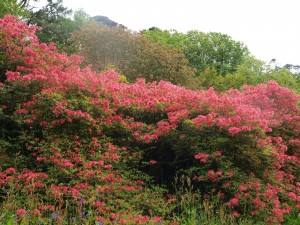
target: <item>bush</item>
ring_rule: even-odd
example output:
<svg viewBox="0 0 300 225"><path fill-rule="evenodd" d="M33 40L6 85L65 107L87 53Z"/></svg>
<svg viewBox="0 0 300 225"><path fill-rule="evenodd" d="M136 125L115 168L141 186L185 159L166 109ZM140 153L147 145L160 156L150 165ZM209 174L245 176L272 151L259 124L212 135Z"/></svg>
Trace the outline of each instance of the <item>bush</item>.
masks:
<svg viewBox="0 0 300 225"><path fill-rule="evenodd" d="M155 224L161 221L166 224L175 224L172 214L176 209L176 198L165 193L175 193L172 183L176 174L188 176L200 199L206 199L214 193L219 193L218 204L232 211L232 219L248 215L254 221L278 224L283 223L284 216L299 214L299 190L300 112L297 104L300 96L273 81L255 86L244 86L242 91L232 90L220 94L212 89L205 91L193 91L163 81L147 83L142 79L128 85L114 70L99 75L89 68L79 69L80 58L59 53L54 46L39 43L32 28L8 15L1 22L1 53L14 67L8 67L0 88L0 120L3 125L0 138L1 148L0 192L1 198L0 218L4 221L20 222L24 224L35 221L47 224L53 222L57 223L76 222L114 224Z"/></svg>

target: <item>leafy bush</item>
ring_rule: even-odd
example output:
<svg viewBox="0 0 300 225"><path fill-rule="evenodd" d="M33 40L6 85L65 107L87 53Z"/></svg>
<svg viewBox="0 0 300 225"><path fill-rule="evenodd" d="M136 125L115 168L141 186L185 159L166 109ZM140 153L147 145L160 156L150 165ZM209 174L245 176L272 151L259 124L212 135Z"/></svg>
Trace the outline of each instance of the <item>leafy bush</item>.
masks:
<svg viewBox="0 0 300 225"><path fill-rule="evenodd" d="M167 224L176 224L172 214L176 212L176 197L165 193L175 193L172 183L176 174L188 176L200 203L215 193L219 193L218 206L232 210L231 220L237 220L247 214L255 222L263 221L270 224L281 224L285 216L298 214L300 206L299 162L300 140L300 112L297 104L300 96L273 81L255 86L244 86L242 91L232 90L220 94L212 89L205 91L191 91L164 81L147 83L142 78L131 84L125 83L123 78L113 70L99 75L88 68L80 69L78 65L81 60L78 56L59 53L54 46L39 43L34 33L35 27L30 27L11 16L6 16L0 23L0 33L1 37L0 54L6 61L2 65L5 72L0 84L0 120L3 125L0 136L1 150L0 190L1 200L0 219L27 224L31 221L47 224L73 222L114 224L156 224L160 222Z"/></svg>

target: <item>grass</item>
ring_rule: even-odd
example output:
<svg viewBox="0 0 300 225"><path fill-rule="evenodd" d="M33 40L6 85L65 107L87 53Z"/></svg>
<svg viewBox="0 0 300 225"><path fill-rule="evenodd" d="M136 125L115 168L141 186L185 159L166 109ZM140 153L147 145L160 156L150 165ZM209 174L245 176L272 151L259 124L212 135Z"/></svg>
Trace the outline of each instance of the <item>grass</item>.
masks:
<svg viewBox="0 0 300 225"><path fill-rule="evenodd" d="M229 225L233 224L246 225L251 225L255 224L258 225L264 223L256 223L248 218L235 218L232 214L232 210L228 206L224 205L221 201L218 193L209 197L204 200L200 193L196 193L191 183L191 178L184 176L179 177L181 178L176 177L174 185L176 191L177 207L177 211L174 216L180 223L182 225Z"/></svg>

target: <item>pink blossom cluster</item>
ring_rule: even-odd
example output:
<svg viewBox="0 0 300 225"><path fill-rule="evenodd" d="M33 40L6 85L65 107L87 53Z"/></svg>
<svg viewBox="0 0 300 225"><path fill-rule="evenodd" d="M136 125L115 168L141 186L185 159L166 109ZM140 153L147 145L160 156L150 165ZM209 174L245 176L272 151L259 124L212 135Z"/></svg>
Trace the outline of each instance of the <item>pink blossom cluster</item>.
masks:
<svg viewBox="0 0 300 225"><path fill-rule="evenodd" d="M7 79L0 85L0 89L20 84L39 83L40 90L10 109L8 103L1 106L4 112L10 110L14 112L11 116L26 130L23 135L26 152L34 161L35 165L50 168L66 177L75 177L71 184L48 183L55 174L26 169L20 170L10 167L0 171L0 187L8 187L13 181L18 189L33 190L42 189L60 203L66 198L78 199L86 197L80 204L91 204L99 214L97 221L105 223L138 224L163 221L160 216L132 215L123 216L124 212L113 211L117 206L108 196L112 196L123 203L129 200L118 195L143 197L144 183L140 180L126 180L118 168L119 163L143 160L143 150L135 152L139 146L153 146L170 137L183 148L188 144L193 155L191 162L195 161L199 170L204 170L201 176L195 173L195 181L208 183L219 187L221 191L228 193L227 202L234 211L233 217L239 217L243 209L240 204L250 204L253 216L258 216L267 211L266 223L279 225L283 220L284 215L290 213L293 208L300 209L300 184L299 179L300 155L300 110L298 106L299 95L273 81L255 86L244 86L242 91L232 90L220 94L212 89L193 91L164 81L147 83L142 78L131 84L120 82L120 75L112 70L99 75L88 67L80 70L81 57L75 55L69 56L63 53L59 53L53 44L40 43L34 33L37 28L28 26L14 17L9 15L0 20L0 49L11 64L17 64L15 70L6 72ZM224 139L232 141L232 145L224 149L213 149L208 145L209 150L184 142L188 140L199 142L207 137L200 136L204 131L218 132ZM239 156L254 168L259 165L266 163L262 171L241 171L244 163L236 160ZM162 163L156 158L147 159L145 164L150 167L159 167ZM54 206L45 204L36 208L34 212L37 216L42 210L53 210ZM234 166L228 165L223 166L221 161L230 158L231 154ZM18 208L15 213L20 217L24 217L26 213L25 208ZM39 137L31 137L37 129L41 133ZM101 196L92 200L86 196ZM148 200L156 205L155 198ZM8 156L2 155L1 160Z"/></svg>

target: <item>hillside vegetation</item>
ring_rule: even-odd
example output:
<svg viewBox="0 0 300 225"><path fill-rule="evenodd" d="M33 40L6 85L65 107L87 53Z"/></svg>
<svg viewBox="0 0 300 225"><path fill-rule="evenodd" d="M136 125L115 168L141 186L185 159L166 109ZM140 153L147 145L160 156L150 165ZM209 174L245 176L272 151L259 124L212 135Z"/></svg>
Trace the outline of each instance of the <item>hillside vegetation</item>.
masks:
<svg viewBox="0 0 300 225"><path fill-rule="evenodd" d="M253 86L245 85L239 90L230 90L219 93L212 88L206 90L191 90L165 81L147 82L142 78L128 84L125 77L112 70L101 73L94 72L89 66L81 68L82 57L59 52L54 44L40 43L35 33L36 29L10 15L6 15L0 22L0 186L0 220L2 224L96 224L155 224L296 224L299 220L300 196L300 138L300 111L298 106L299 96L293 90L280 86L275 80Z"/></svg>
<svg viewBox="0 0 300 225"><path fill-rule="evenodd" d="M34 9L32 4L40 0L2 0L0 4L0 225L59 224L147 224L219 225L238 224L243 225L280 224L291 225L300 224L300 120L299 97L300 86L299 65L287 64L281 68L273 58L268 64L255 58L245 44L225 34L214 32L206 33L194 30L183 33L173 30L164 30L154 27L139 32L135 32L105 16L91 17L82 10L74 12L64 7L61 0L47 0L44 6Z"/></svg>

